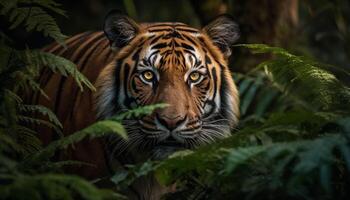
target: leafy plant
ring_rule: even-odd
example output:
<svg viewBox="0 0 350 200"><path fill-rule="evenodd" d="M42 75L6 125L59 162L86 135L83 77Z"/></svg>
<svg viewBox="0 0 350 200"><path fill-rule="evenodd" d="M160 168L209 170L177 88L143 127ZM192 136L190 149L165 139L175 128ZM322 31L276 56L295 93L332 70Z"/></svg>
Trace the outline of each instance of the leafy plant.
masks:
<svg viewBox="0 0 350 200"><path fill-rule="evenodd" d="M109 190L102 190L98 189L88 182L78 177L65 175L49 174L44 175L36 175L32 176L28 175L18 175L14 177L9 176L5 177L1 177L3 180L9 182L4 186L0 187L0 191L2 195L1 199L69 199L67 200L74 199L101 200L106 199L126 199L120 195Z"/></svg>
<svg viewBox="0 0 350 200"><path fill-rule="evenodd" d="M165 199L295 199L344 199L349 194L346 188L349 187L350 164L349 117L349 89L345 86L333 75L322 67L323 65L309 59L293 55L282 49L260 45L239 45L252 50L256 53L271 53L276 54L274 58L259 65L260 72L248 75L240 75L235 79L239 84L242 99L241 108L243 115L241 129L228 138L192 151L177 152L164 161L149 161L141 165L130 167L129 171L117 172L111 180L118 185L127 185L135 179L146 174L153 173L162 184L169 185L176 183L178 189L176 193L167 195ZM261 73L261 68L265 71L265 75ZM258 105L255 109L249 106Z"/></svg>
<svg viewBox="0 0 350 200"><path fill-rule="evenodd" d="M48 97L36 81L37 77L45 67L56 73L73 77L82 91L84 87L94 90L93 85L77 69L74 63L58 56L37 50L31 49L20 50L11 46L13 42L10 36L1 31L0 50L0 168L0 187L1 199L119 199L123 199L122 196L110 190L99 189L89 182L81 178L60 173L63 166L68 165L87 164L75 161L66 161L54 162L49 159L58 150L66 147L87 137L95 137L102 136L108 133L118 133L125 137L125 132L120 123L115 121L102 121L75 134L57 140L46 147L42 147L35 131L29 128L28 124L44 125L54 129L60 135L62 126L53 112L44 106L24 104L21 97L16 93L25 93L29 90L39 92L42 96ZM54 19L47 11L54 12L61 15L66 15L59 5L51 0L0 0L0 14L5 16L11 25L9 29L24 27L28 31L35 31L52 38L63 46L65 37L61 32ZM32 113L37 113L47 118L34 118Z"/></svg>
<svg viewBox="0 0 350 200"><path fill-rule="evenodd" d="M37 31L43 33L44 35L52 38L56 41L63 45L65 40L66 36L62 34L53 17L48 14L47 10L57 13L57 14L65 16L65 12L60 8L60 4L57 3L52 0L13 0L9 1L5 0L1 0L0 3L1 7L0 14L8 16L11 23L10 29L13 29L23 24L28 32L33 31Z"/></svg>
<svg viewBox="0 0 350 200"><path fill-rule="evenodd" d="M21 144L21 148L13 148L23 152L32 152L31 150L40 148L40 143L37 139L34 131L23 125L23 123L42 124L54 129L60 134L62 126L52 112L42 106L34 105L23 105L21 98L15 94L19 92L24 93L29 90L39 91L42 96L48 97L36 81L36 77L39 75L43 68L49 68L54 72L58 72L65 76L73 76L82 91L83 85L90 89L94 90L93 86L76 68L75 64L65 59L52 54L31 49L19 50L11 46L12 42L11 37L1 31L0 53L1 64L0 67L0 82L2 83L0 87L1 111L1 136L7 138L8 144L13 143ZM64 11L53 1L33 0L35 1L16 0L12 1L0 1L0 14L5 15L12 24L11 29L22 25L26 26L27 31L36 31L41 32L62 44L65 37L61 32L53 18L47 13L47 9L58 14L64 15ZM33 118L33 111L48 117L48 121L40 119ZM15 141L9 142L10 138Z"/></svg>

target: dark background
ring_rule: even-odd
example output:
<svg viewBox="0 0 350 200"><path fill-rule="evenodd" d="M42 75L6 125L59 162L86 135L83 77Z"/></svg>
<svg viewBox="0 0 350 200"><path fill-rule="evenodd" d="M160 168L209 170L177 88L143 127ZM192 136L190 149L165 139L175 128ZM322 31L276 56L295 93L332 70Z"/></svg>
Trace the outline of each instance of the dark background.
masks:
<svg viewBox="0 0 350 200"><path fill-rule="evenodd" d="M58 3L62 4L62 8L67 11L67 18L54 15L63 33L69 36L88 30L101 30L104 17L111 9L118 9L127 13L138 22L180 21L198 28L206 24L216 16L225 13L232 15L240 25L241 31L241 37L238 43L262 43L270 45L283 47L296 54L305 55L319 61L333 65L346 70L350 70L350 33L350 4L348 0L231 0L133 0L59 0ZM259 58L251 56L244 50L234 48L234 53L231 59L231 67L233 71L246 72L267 57ZM38 35L27 33L21 30L6 30L6 32L15 37L17 42L17 47L32 47L39 48L51 42ZM342 73L337 72L338 77L342 80ZM7 25L3 22L1 28L6 29Z"/></svg>

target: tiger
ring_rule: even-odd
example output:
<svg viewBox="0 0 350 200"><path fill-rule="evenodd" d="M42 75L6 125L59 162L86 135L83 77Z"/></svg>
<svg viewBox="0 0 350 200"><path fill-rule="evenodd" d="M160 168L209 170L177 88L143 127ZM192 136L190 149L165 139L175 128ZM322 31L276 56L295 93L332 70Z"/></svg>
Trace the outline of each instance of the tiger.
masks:
<svg viewBox="0 0 350 200"><path fill-rule="evenodd" d="M31 101L45 106L53 110L63 125L63 132L66 136L84 128L99 120L107 119L125 111L139 107L161 103L168 105L154 110L152 114L133 119L127 119L122 122L128 134L128 141L114 135L98 139L85 139L67 150L57 154L57 159L76 160L93 164L93 166L77 166L71 172L90 179L101 177L115 170L122 169L127 164L132 164L151 159L163 159L178 150L195 148L229 136L238 123L239 115L239 95L228 65L228 60L231 54L231 48L239 37L239 27L229 15L221 15L214 19L207 25L200 29L178 22L138 23L128 16L117 10L112 10L105 18L102 31L83 32L66 40L66 48L55 42L42 50L63 57L75 63L78 69L94 84L96 91L88 90L80 91L73 78L44 70L39 79L39 83L49 99L34 94ZM127 195L133 199L156 199L169 190L158 183L153 176L141 178L131 185ZM51 129L46 127L38 127L40 138L45 145L58 138Z"/></svg>

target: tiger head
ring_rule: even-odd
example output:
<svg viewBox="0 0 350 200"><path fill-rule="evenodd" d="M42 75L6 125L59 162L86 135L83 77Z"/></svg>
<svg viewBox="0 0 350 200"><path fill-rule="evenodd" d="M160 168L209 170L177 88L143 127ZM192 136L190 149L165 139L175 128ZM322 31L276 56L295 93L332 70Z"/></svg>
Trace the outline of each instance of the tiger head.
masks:
<svg viewBox="0 0 350 200"><path fill-rule="evenodd" d="M150 115L137 119L123 120L130 139L126 141L119 138L112 138L109 142L113 147L114 153L136 148L143 151L149 149L159 156L182 148L191 148L229 136L232 129L237 123L239 114L239 102L237 90L228 67L228 59L231 53L230 48L238 38L238 26L229 16L223 15L214 20L210 24L199 30L182 23L160 23L138 24L133 20L117 11L113 11L105 18L104 31L113 49L117 49L116 59L103 70L98 79L96 101L98 116L102 118L107 118L125 110L141 106L163 103L169 105L164 108L157 109Z"/></svg>

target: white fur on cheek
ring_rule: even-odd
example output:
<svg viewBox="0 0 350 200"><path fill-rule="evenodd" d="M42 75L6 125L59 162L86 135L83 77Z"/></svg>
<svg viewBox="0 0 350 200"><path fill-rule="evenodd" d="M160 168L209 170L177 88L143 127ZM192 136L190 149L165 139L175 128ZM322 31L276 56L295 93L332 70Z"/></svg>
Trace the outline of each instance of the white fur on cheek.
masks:
<svg viewBox="0 0 350 200"><path fill-rule="evenodd" d="M115 92L120 90L116 88L117 84L115 80L117 80L112 76L115 76L115 71L116 65L113 61L104 69L102 71L98 77L98 78L95 85L97 89L97 91L94 96L96 113L97 113L97 117L100 119L104 119L112 116L113 114L113 108L117 105L113 105L113 101L115 98Z"/></svg>

